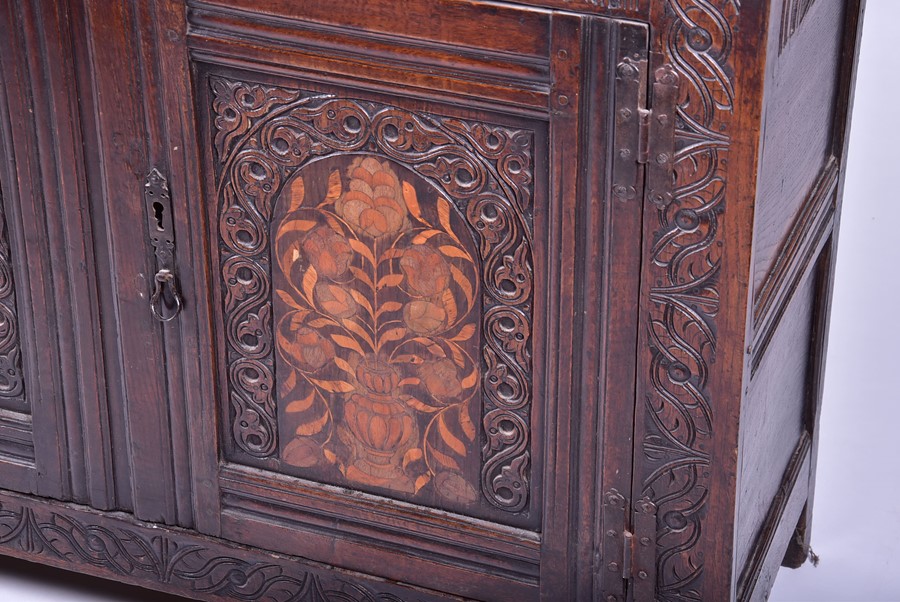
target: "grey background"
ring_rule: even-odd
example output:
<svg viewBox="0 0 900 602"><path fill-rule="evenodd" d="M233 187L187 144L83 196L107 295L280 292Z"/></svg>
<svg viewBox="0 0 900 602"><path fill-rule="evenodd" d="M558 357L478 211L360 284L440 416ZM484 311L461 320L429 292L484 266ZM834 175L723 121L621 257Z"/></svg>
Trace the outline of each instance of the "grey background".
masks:
<svg viewBox="0 0 900 602"><path fill-rule="evenodd" d="M808 564L796 571L781 569L770 599L775 602L828 601L900 601L900 468L897 461L900 438L900 367L894 346L900 343L900 328L892 312L900 308L900 268L897 264L900 212L897 190L900 168L894 145L900 144L900 121L897 117L900 67L900 0L869 0L865 21L849 155L826 376L812 546L822 559L818 569ZM0 601L22 602L175 600L162 595L0 557Z"/></svg>

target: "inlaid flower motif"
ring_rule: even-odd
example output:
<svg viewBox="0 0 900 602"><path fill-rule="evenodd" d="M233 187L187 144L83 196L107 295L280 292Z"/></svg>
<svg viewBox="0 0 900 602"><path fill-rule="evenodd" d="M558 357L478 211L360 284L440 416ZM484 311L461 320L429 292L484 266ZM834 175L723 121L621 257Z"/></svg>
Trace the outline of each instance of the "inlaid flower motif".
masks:
<svg viewBox="0 0 900 602"><path fill-rule="evenodd" d="M333 316L341 319L350 317L356 314L358 305L346 288L339 285L328 283L320 283L315 286L314 293L316 301L321 308L327 313Z"/></svg>
<svg viewBox="0 0 900 602"><path fill-rule="evenodd" d="M442 306L427 300L415 300L406 304L403 309L403 319L406 325L414 332L424 335L429 335L438 332L444 328L448 314Z"/></svg>
<svg viewBox="0 0 900 602"><path fill-rule="evenodd" d="M335 349L333 344L322 336L318 331L306 326L295 327L292 320L282 320L281 329L280 346L285 357L290 363L303 372L312 372L319 369L332 360L335 355Z"/></svg>
<svg viewBox="0 0 900 602"><path fill-rule="evenodd" d="M400 181L387 162L381 162L371 157L355 159L348 169L348 174L350 178L349 187L335 202L335 210L354 230L374 238L395 235L408 227L408 211L404 200Z"/></svg>
<svg viewBox="0 0 900 602"><path fill-rule="evenodd" d="M309 262L316 270L319 275L331 279L336 279L346 273L354 256L353 251L347 240L326 226L319 226L306 235L302 243L302 249Z"/></svg>
<svg viewBox="0 0 900 602"><path fill-rule="evenodd" d="M431 396L440 400L449 400L459 395L463 391L457 367L452 360L445 358L432 362L428 362L421 365L418 370L419 377Z"/></svg>
<svg viewBox="0 0 900 602"><path fill-rule="evenodd" d="M408 288L411 294L422 297L431 297L446 290L450 283L450 277L449 264L442 254L429 246L421 245L414 245L404 251L399 263L406 280Z"/></svg>

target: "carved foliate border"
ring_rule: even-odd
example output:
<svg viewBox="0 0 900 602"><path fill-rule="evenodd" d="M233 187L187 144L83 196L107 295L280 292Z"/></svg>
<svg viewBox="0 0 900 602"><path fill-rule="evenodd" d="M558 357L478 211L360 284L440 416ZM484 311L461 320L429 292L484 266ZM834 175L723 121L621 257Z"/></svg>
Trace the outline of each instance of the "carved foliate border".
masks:
<svg viewBox="0 0 900 602"><path fill-rule="evenodd" d="M531 347L533 283L532 237L533 167L534 132L412 112L383 104L228 80L218 76L210 77L215 130L213 143L217 164L216 199L221 205L219 219L221 273L225 293L224 312L228 346L228 389L233 412L232 431L237 446L252 457L265 458L275 455L277 443L268 229L275 202L284 184L308 161L335 153L368 153L391 159L424 177L447 196L466 217L479 247L483 284L483 412L482 491L489 502L504 511L519 512L528 506L531 453Z"/></svg>
<svg viewBox="0 0 900 602"><path fill-rule="evenodd" d="M729 128L734 112L733 31L741 8L737 0L667 0L663 48L666 60L679 74L680 89L676 107L676 185L670 198L658 197L647 206L654 224L644 276L649 282L649 314L643 319L648 342L649 370L643 377L642 469L639 475L640 494L655 503L657 519L657 600L700 600L705 560L700 542L707 512L714 408L709 391L710 368L715 361L723 238L720 223L726 200L726 168L731 141Z"/></svg>
<svg viewBox="0 0 900 602"><path fill-rule="evenodd" d="M103 519L88 512L55 510L43 505L34 507L18 502L0 501L0 550L5 549L14 555L24 555L30 560L46 558L73 570L104 571L110 576L173 587L206 598L252 602L403 602L394 593L378 592L325 571L320 573L308 570L295 560L274 561L250 560L233 555L226 546L141 525L133 525L113 519Z"/></svg>
<svg viewBox="0 0 900 602"><path fill-rule="evenodd" d="M16 305L12 263L2 192L0 192L0 406L19 411L28 410L28 405L25 396L21 359L21 350Z"/></svg>

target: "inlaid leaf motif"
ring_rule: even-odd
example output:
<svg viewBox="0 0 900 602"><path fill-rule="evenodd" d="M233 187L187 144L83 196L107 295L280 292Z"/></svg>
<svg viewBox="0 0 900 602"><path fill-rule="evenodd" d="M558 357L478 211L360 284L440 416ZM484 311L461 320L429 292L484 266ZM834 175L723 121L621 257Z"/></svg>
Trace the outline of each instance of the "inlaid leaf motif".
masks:
<svg viewBox="0 0 900 602"><path fill-rule="evenodd" d="M296 178L294 181L290 189L288 213L295 211L301 207L305 198L305 186L302 178Z"/></svg>

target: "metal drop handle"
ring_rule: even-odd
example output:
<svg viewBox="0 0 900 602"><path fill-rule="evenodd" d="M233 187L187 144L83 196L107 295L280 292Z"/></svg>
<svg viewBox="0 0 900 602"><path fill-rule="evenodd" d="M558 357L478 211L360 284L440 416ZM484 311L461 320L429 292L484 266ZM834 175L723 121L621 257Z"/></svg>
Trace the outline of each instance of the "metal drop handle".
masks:
<svg viewBox="0 0 900 602"><path fill-rule="evenodd" d="M176 318L181 311L183 306L183 302L177 286L177 282L174 273L167 269L160 269L155 276L155 285L154 292L150 300L150 308L153 315L156 319L162 322L169 322ZM164 294L167 288L169 292L169 295ZM167 301L171 298L171 302Z"/></svg>

